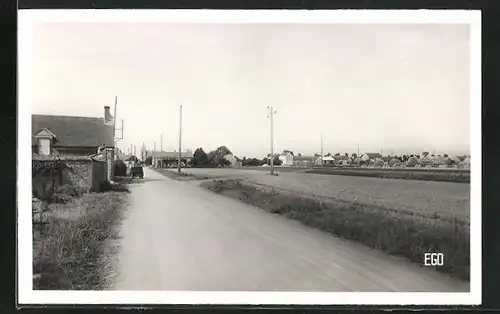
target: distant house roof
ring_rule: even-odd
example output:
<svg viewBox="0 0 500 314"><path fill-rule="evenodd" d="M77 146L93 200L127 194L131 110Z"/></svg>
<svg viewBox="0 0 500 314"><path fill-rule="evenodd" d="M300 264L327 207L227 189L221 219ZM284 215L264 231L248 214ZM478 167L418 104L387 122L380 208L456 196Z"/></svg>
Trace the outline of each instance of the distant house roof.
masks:
<svg viewBox="0 0 500 314"><path fill-rule="evenodd" d="M335 160L345 160L349 158L348 156L342 155L334 155L331 157Z"/></svg>
<svg viewBox="0 0 500 314"><path fill-rule="evenodd" d="M375 158L382 158L382 155L379 153L366 153L364 154L370 158L370 159Z"/></svg>
<svg viewBox="0 0 500 314"><path fill-rule="evenodd" d="M314 157L310 156L294 156L294 161L311 161L315 159Z"/></svg>
<svg viewBox="0 0 500 314"><path fill-rule="evenodd" d="M49 115L40 115L34 114L32 117L32 144L36 143L34 135L45 129L55 135L56 141L54 146L59 147L97 147L102 145L113 146L113 127L105 124L103 118L65 116Z"/></svg>
<svg viewBox="0 0 500 314"><path fill-rule="evenodd" d="M169 158L173 159L174 158L178 158L179 153L177 152L156 151L155 151L150 151L149 153L148 151L148 156L150 156L160 158ZM193 153L191 152L181 152L181 158L193 158Z"/></svg>

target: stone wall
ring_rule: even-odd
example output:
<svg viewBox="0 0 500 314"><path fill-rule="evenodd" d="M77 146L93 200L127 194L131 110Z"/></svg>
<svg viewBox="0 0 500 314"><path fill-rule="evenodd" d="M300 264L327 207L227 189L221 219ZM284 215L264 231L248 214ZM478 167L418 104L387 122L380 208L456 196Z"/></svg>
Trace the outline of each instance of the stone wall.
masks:
<svg viewBox="0 0 500 314"><path fill-rule="evenodd" d="M33 189L40 191L48 190L52 187L56 189L61 186L70 186L75 188L82 192L99 192L107 180L107 166L106 162L93 160L89 158L67 158L61 157L60 162L62 166L59 172L32 173L32 177ZM32 163L52 164L54 163L54 159L45 157L46 158L34 158Z"/></svg>

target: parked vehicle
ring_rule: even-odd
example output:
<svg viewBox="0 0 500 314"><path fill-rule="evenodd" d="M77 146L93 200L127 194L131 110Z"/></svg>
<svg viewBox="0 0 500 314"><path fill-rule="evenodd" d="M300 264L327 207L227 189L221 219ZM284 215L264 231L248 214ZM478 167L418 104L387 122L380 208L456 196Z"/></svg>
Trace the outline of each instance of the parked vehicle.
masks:
<svg viewBox="0 0 500 314"><path fill-rule="evenodd" d="M138 165L131 167L131 174L132 178L139 178L143 179L144 176L143 167L139 165Z"/></svg>

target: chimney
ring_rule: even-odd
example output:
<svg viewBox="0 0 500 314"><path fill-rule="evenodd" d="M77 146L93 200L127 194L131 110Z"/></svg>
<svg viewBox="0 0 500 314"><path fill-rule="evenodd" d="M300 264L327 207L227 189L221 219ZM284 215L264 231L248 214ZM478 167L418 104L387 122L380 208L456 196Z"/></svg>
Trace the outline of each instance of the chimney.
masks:
<svg viewBox="0 0 500 314"><path fill-rule="evenodd" d="M110 112L110 106L104 106L104 119L105 123L109 123L112 122L113 117L112 116Z"/></svg>

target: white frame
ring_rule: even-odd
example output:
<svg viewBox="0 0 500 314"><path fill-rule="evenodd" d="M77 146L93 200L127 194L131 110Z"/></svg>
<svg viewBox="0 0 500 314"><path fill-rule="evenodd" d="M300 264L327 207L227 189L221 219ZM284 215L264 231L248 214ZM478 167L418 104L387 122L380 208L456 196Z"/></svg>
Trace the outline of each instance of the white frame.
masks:
<svg viewBox="0 0 500 314"><path fill-rule="evenodd" d="M481 303L481 123L481 11L425 10L412 11L382 10L311 11L301 10L254 11L208 10L19 10L19 54L18 161L18 304L236 304L285 304L320 305L345 304L442 305L475 305ZM29 197L22 197L30 192L31 186L30 166L32 156L28 150L31 146L30 107L31 100L29 80L26 80L31 70L31 30L36 23L51 22L133 22L257 23L397 23L465 23L471 25L470 50L471 54L470 71L470 114L471 152L474 156L474 162L471 166L471 289L469 293L354 293L246 292L125 291L32 291L32 238L26 235L31 234L31 202Z"/></svg>

